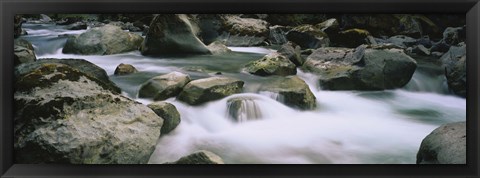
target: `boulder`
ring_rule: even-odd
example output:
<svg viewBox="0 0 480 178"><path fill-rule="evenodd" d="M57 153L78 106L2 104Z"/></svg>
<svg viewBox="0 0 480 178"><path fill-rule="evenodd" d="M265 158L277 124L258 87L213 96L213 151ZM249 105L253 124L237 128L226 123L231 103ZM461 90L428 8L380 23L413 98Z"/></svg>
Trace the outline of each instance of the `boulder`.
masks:
<svg viewBox="0 0 480 178"><path fill-rule="evenodd" d="M288 58L278 53L271 53L258 60L250 62L245 66L246 71L252 74L262 76L277 75L284 76L291 75L295 75L296 73L296 68L295 64L291 62Z"/></svg>
<svg viewBox="0 0 480 178"><path fill-rule="evenodd" d="M151 23L145 39L142 44L141 51L143 55L159 55L182 54L211 54L207 47L195 36L194 30L188 16L181 14L163 14L155 16Z"/></svg>
<svg viewBox="0 0 480 178"><path fill-rule="evenodd" d="M220 41L216 41L212 43L207 46L207 47L211 52L212 54L216 55L225 54L231 52L231 50L221 42Z"/></svg>
<svg viewBox="0 0 480 178"><path fill-rule="evenodd" d="M138 71L134 66L129 64L125 64L121 63L122 64L119 64L116 68L114 72L114 75L126 75L134 73L137 73Z"/></svg>
<svg viewBox="0 0 480 178"><path fill-rule="evenodd" d="M442 125L433 131L427 136L423 139L418 152L417 157L416 164L466 164L467 153L466 152L466 122L456 122Z"/></svg>
<svg viewBox="0 0 480 178"><path fill-rule="evenodd" d="M28 63L22 64L16 67L14 71L15 77L17 78L28 73L30 73L34 70L45 64L62 64L67 65L72 68L79 71L84 75L86 75L95 79L91 79L96 81L107 89L116 94L120 94L121 90L113 82L109 80L107 73L103 69L92 63L83 59L60 59L48 58L40 59L33 63Z"/></svg>
<svg viewBox="0 0 480 178"><path fill-rule="evenodd" d="M148 107L154 111L158 116L164 119L162 127L160 131L162 135L170 132L176 128L180 123L181 121L180 114L175 106L169 103L165 102L155 102L148 105Z"/></svg>
<svg viewBox="0 0 480 178"><path fill-rule="evenodd" d="M443 33L443 37L442 41L449 45L456 45L462 42L465 42L466 40L466 27L464 26L462 27L449 27L445 29Z"/></svg>
<svg viewBox="0 0 480 178"><path fill-rule="evenodd" d="M223 16L223 29L227 32L233 35L248 36L255 36L268 37L269 30L268 25L269 27L269 23L265 21L260 19L248 18L242 18L237 15L234 15L231 14Z"/></svg>
<svg viewBox="0 0 480 178"><path fill-rule="evenodd" d="M287 43L288 41L286 37L287 32L291 30L291 28L289 27L276 25L274 26L270 26L269 29L269 35L268 40L270 43L271 44L275 44L279 45Z"/></svg>
<svg viewBox="0 0 480 178"><path fill-rule="evenodd" d="M222 158L215 154L211 152L203 150L196 152L184 157L183 157L178 160L174 162L166 163L164 164L224 164Z"/></svg>
<svg viewBox="0 0 480 178"><path fill-rule="evenodd" d="M326 33L327 33L328 36L337 34L340 30L340 28L338 20L334 18L332 18L320 23L315 25L315 27Z"/></svg>
<svg viewBox="0 0 480 178"><path fill-rule="evenodd" d="M14 65L16 66L23 63L28 63L33 62L37 60L34 51L34 49L31 43L23 39L15 39L14 42Z"/></svg>
<svg viewBox="0 0 480 178"><path fill-rule="evenodd" d="M355 29L352 29L341 31L334 35L329 35L332 45L351 48L355 48L363 44L372 44L376 43L373 39L368 31L361 29L353 28Z"/></svg>
<svg viewBox="0 0 480 178"><path fill-rule="evenodd" d="M256 98L252 97L236 97L228 100L227 103L228 114L234 121L239 122L245 122L251 120L257 120L261 118L262 116L261 110L256 102Z"/></svg>
<svg viewBox="0 0 480 178"><path fill-rule="evenodd" d="M325 47L329 46L330 41L327 34L320 29L319 29L312 25L301 25L294 28L287 33L287 39L297 44L303 48L301 49L309 49L307 48L315 49L321 47Z"/></svg>
<svg viewBox="0 0 480 178"><path fill-rule="evenodd" d="M200 79L192 81L185 86L177 98L178 99L191 105L199 105L211 101L220 99L230 95L242 92L244 82L236 79L224 77L211 77L209 78Z"/></svg>
<svg viewBox="0 0 480 178"><path fill-rule="evenodd" d="M87 29L88 25L84 22L76 22L74 23L69 25L65 27L68 30L80 30Z"/></svg>
<svg viewBox="0 0 480 178"><path fill-rule="evenodd" d="M277 52L282 55L286 57L297 66L302 66L305 61L301 54L301 47L291 42L290 42L283 44L279 50Z"/></svg>
<svg viewBox="0 0 480 178"><path fill-rule="evenodd" d="M266 83L260 87L259 91L266 91L275 93L279 94L277 100L281 102L290 107L303 110L311 110L316 108L316 98L311 91L308 86L303 80L296 76L289 76L285 77L272 78L272 81Z"/></svg>
<svg viewBox="0 0 480 178"><path fill-rule="evenodd" d="M178 72L173 72L155 77L142 84L139 90L139 98L154 98L155 101L164 100L178 95L182 90L185 85L191 81L190 77L186 74Z"/></svg>
<svg viewBox="0 0 480 178"><path fill-rule="evenodd" d="M445 69L445 75L447 79L447 83L450 90L452 90L455 94L459 96L466 97L466 88L467 84L466 77L466 45L462 42L460 46L452 46L449 51L444 54L440 59Z"/></svg>
<svg viewBox="0 0 480 178"><path fill-rule="evenodd" d="M122 95L113 93L98 80L68 65L56 63L43 63L37 68L16 78L14 100L16 109L14 135L15 162L27 164L52 163L61 164L146 164L154 150L157 141L160 135L163 119L158 116L149 108Z"/></svg>
<svg viewBox="0 0 480 178"><path fill-rule="evenodd" d="M318 49L308 57L303 66L304 70L318 74L321 88L329 90L379 90L401 88L409 82L416 68L416 61L404 53L402 49L392 48L392 46L381 46L375 45L369 46L363 45L354 49L348 48L322 48Z"/></svg>
<svg viewBox="0 0 480 178"><path fill-rule="evenodd" d="M122 53L137 50L144 39L138 35L124 31L119 27L111 25L106 25L104 26L90 29L83 33L77 36L73 36L69 37L63 49L63 53L73 54L92 55L108 55Z"/></svg>

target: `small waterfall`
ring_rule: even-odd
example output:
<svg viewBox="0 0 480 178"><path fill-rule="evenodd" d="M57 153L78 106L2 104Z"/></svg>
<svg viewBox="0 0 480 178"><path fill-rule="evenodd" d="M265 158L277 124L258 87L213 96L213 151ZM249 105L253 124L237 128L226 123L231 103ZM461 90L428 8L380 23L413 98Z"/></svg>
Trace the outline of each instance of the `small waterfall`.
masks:
<svg viewBox="0 0 480 178"><path fill-rule="evenodd" d="M261 118L262 114L260 109L254 98L233 98L227 101L228 108L227 109L227 115L231 118L238 122L245 122L249 120L256 120Z"/></svg>
<svg viewBox="0 0 480 178"><path fill-rule="evenodd" d="M443 75L430 75L424 72L417 70L412 77L411 81L403 88L409 91L424 92L430 92L442 94L448 94L450 93L448 87L446 77Z"/></svg>

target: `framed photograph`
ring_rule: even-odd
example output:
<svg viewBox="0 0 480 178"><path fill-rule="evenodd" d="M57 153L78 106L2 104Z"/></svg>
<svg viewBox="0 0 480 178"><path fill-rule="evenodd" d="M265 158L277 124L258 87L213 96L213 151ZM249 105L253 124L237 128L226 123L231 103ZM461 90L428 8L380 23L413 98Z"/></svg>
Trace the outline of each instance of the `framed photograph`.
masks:
<svg viewBox="0 0 480 178"><path fill-rule="evenodd" d="M345 0L308 1L266 0L256 1L184 0L180 1L150 0L81 1L77 0L5 0L0 3L1 19L0 102L0 173L1 177L277 177L402 177L479 177L478 137L479 27L480 8L478 1L468 0L417 1Z"/></svg>

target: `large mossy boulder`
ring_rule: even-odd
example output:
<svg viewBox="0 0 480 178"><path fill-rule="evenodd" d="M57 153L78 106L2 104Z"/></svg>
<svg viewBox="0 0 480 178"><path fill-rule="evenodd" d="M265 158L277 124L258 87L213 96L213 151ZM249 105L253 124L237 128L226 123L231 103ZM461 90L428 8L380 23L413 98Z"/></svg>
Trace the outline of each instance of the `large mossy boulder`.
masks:
<svg viewBox="0 0 480 178"><path fill-rule="evenodd" d="M100 27L92 28L81 34L77 36L70 36L67 41L63 49L63 53L71 54L92 55L108 55L122 53L131 51L138 50L143 40L141 36L136 34L124 31L119 27L111 25L107 25Z"/></svg>
<svg viewBox="0 0 480 178"><path fill-rule="evenodd" d="M245 66L246 71L252 74L262 76L277 75L284 76L291 75L295 75L296 73L296 67L294 63L292 62L286 57L278 53L272 53L265 56L258 60L253 61L249 63Z"/></svg>
<svg viewBox="0 0 480 178"><path fill-rule="evenodd" d="M161 135L166 134L170 132L176 128L180 123L181 121L180 114L177 109L174 105L166 102L155 102L148 105L148 107L154 111L158 116L164 119L164 121L161 130Z"/></svg>
<svg viewBox="0 0 480 178"><path fill-rule="evenodd" d="M156 101L168 99L168 98L177 96L181 92L183 88L187 83L191 81L190 77L186 74L178 72L173 72L155 77L142 84L139 90L139 98L152 98Z"/></svg>
<svg viewBox="0 0 480 178"><path fill-rule="evenodd" d="M304 70L315 73L319 76L320 85L323 89L332 90L379 90L401 88L409 82L417 66L416 61L404 53L402 49L391 48L388 46L369 46L363 45L354 49L348 48L322 48L318 49L311 54L303 66Z"/></svg>
<svg viewBox="0 0 480 178"><path fill-rule="evenodd" d="M36 57L34 50L34 49L31 43L23 39L15 39L14 42L14 65L16 66L23 63L28 63L33 62L37 60Z"/></svg>
<svg viewBox="0 0 480 178"><path fill-rule="evenodd" d="M190 20L189 16L182 14L159 14L154 17L149 27L148 33L146 34L146 38L142 44L141 51L143 55L161 55L184 54L212 54L205 45L195 34L196 30L194 29Z"/></svg>
<svg viewBox="0 0 480 178"><path fill-rule="evenodd" d="M326 47L330 45L330 41L327 34L320 29L313 25L307 25L309 24L305 25L301 25L294 28L288 32L286 36L288 40L293 42L297 44L303 48L301 49L314 49L322 47Z"/></svg>
<svg viewBox="0 0 480 178"><path fill-rule="evenodd" d="M466 88L467 84L466 77L466 46L463 42L460 46L451 46L448 52L445 53L440 59L445 69L445 75L447 79L448 88L453 91L457 95L464 97L466 97Z"/></svg>
<svg viewBox="0 0 480 178"><path fill-rule="evenodd" d="M454 123L451 123L440 126L423 139L417 154L417 158L416 163L419 164L466 164L467 153L466 150L466 122L458 122Z"/></svg>
<svg viewBox="0 0 480 178"><path fill-rule="evenodd" d="M184 88L177 98L178 99L191 105L199 105L211 101L220 99L230 95L242 92L244 82L236 79L225 77L212 77L208 78L200 79L189 82Z"/></svg>
<svg viewBox="0 0 480 178"><path fill-rule="evenodd" d="M29 164L47 163L66 164L146 164L155 148L156 143L160 135L163 119L158 116L149 108L119 94L114 93L99 80L86 74L75 68L65 64L55 63L42 63L35 68L17 77L15 83L14 104L15 102L14 135L15 162Z"/></svg>
<svg viewBox="0 0 480 178"><path fill-rule="evenodd" d="M215 154L209 151L201 150L186 156L182 157L178 160L174 162L164 163L165 164L224 164L222 158Z"/></svg>
<svg viewBox="0 0 480 178"><path fill-rule="evenodd" d="M303 80L296 76L288 76L286 77L282 77L274 78L269 82L264 84L260 87L259 91L266 91L276 93L278 94L278 98L275 98L280 102L281 102L290 107L303 110L311 110L316 108L316 98L311 91L308 85Z"/></svg>
<svg viewBox="0 0 480 178"><path fill-rule="evenodd" d="M118 94L122 91L116 85L116 84L109 80L107 73L103 69L92 63L83 59L62 59L46 58L37 60L36 62L22 64L16 67L14 71L15 77L17 78L31 72L36 69L45 64L63 64L67 65L72 68L79 71L85 75L89 76L89 77L93 78L92 80L98 81L100 85L104 86L114 93Z"/></svg>

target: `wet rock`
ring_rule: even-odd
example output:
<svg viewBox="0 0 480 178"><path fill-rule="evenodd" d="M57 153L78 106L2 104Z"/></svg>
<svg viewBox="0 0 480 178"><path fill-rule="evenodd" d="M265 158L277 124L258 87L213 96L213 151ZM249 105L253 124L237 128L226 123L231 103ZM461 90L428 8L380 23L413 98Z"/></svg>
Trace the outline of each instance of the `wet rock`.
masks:
<svg viewBox="0 0 480 178"><path fill-rule="evenodd" d="M181 121L180 114L174 105L171 104L166 102L155 102L148 105L148 107L154 111L158 116L164 119L164 121L161 130L161 134L166 134L170 132L176 128L180 123Z"/></svg>
<svg viewBox="0 0 480 178"><path fill-rule="evenodd" d="M422 141L420 148L417 154L417 164L466 164L466 122L457 122L443 125L439 127L433 131L426 137Z"/></svg>
<svg viewBox="0 0 480 178"><path fill-rule="evenodd" d="M231 50L226 46L222 43L218 41L216 41L212 43L207 46L207 47L211 52L212 54L216 55L223 54L231 52Z"/></svg>
<svg viewBox="0 0 480 178"><path fill-rule="evenodd" d="M191 80L189 76L185 74L178 72L173 72L163 75L157 76L149 80L140 87L139 94L139 98L154 98L155 101L164 100L178 95L182 90L185 85Z"/></svg>
<svg viewBox="0 0 480 178"><path fill-rule="evenodd" d="M316 98L311 91L308 86L303 80L296 76L288 76L286 77L281 77L272 79L272 81L261 86L260 91L267 91L279 94L279 98L275 98L279 101L290 107L299 109L304 110L311 110L316 108Z"/></svg>
<svg viewBox="0 0 480 178"><path fill-rule="evenodd" d="M69 37L63 49L63 53L73 54L92 55L108 55L122 53L137 50L144 39L141 36L131 33L123 31L122 29L116 26L110 25L106 25L104 26L90 29L76 37Z"/></svg>
<svg viewBox="0 0 480 178"><path fill-rule="evenodd" d="M121 63L122 64L119 64L116 68L114 72L114 75L126 75L134 73L137 73L138 71L134 66L129 64L125 64Z"/></svg>
<svg viewBox="0 0 480 178"><path fill-rule="evenodd" d="M277 52L282 55L286 57L297 66L302 66L305 61L305 60L301 55L301 47L291 42L289 42L284 44L283 44L279 50Z"/></svg>
<svg viewBox="0 0 480 178"><path fill-rule="evenodd" d="M278 53L271 53L258 60L248 63L245 67L246 71L252 74L261 76L276 75L284 76L291 75L295 75L296 73L296 68L295 64L291 62L288 58Z"/></svg>
<svg viewBox="0 0 480 178"><path fill-rule="evenodd" d="M122 91L111 81L110 81L108 76L105 70L90 62L82 59L63 59L43 58L45 59L40 59L35 62L22 64L16 67L14 71L15 75L15 78L19 78L19 77L32 72L34 70L45 64L62 64L67 65L72 68L79 71L84 75L94 78L93 80L99 83L107 89L116 94L118 94Z"/></svg>
<svg viewBox="0 0 480 178"><path fill-rule="evenodd" d="M452 46L449 51L444 54L440 59L442 63L445 68L445 74L450 91L451 90L457 95L464 97L466 97L466 87L467 83L466 78L466 45L462 42L460 46Z"/></svg>
<svg viewBox="0 0 480 178"><path fill-rule="evenodd" d="M394 46L369 46L363 45L354 49L348 48L322 48L318 49L306 59L307 60L303 66L304 70L316 73L320 78L320 86L325 89L330 90L378 90L400 88L407 84L410 80L416 68L416 61L407 55L400 49L394 48Z"/></svg>
<svg viewBox="0 0 480 178"><path fill-rule="evenodd" d="M312 25L301 25L294 28L287 33L287 39L297 44L303 48L301 49L305 49L309 48L314 49L321 47L325 47L329 46L330 42L330 41L327 34L320 29L319 29Z"/></svg>
<svg viewBox="0 0 480 178"><path fill-rule="evenodd" d="M15 91L14 98L16 110L14 136L15 162L20 163L36 164L40 163L99 164L144 164L148 162L150 156L154 151L156 142L159 137L163 119L159 117L149 108L122 95L113 93L98 80L76 69L64 64L54 63L43 63L37 68L19 77L15 82Z"/></svg>
<svg viewBox="0 0 480 178"><path fill-rule="evenodd" d="M181 158L178 160L174 162L164 164L224 164L223 160L217 155L211 152L203 150L196 152L189 155Z"/></svg>
<svg viewBox="0 0 480 178"><path fill-rule="evenodd" d="M211 54L207 47L195 36L195 31L193 28L188 16L181 14L162 14L155 16L151 23L144 42L142 45L141 51L143 55L158 55L181 54Z"/></svg>
<svg viewBox="0 0 480 178"><path fill-rule="evenodd" d="M232 98L227 101L228 114L234 121L239 122L245 122L251 120L256 120L261 118L262 114L260 109L254 98L246 97L235 97L237 98Z"/></svg>
<svg viewBox="0 0 480 178"><path fill-rule="evenodd" d="M200 79L192 81L185 86L182 91L177 98L178 99L191 105L199 105L211 101L220 99L230 95L242 92L244 82L236 79L224 77L212 77L208 78Z"/></svg>

